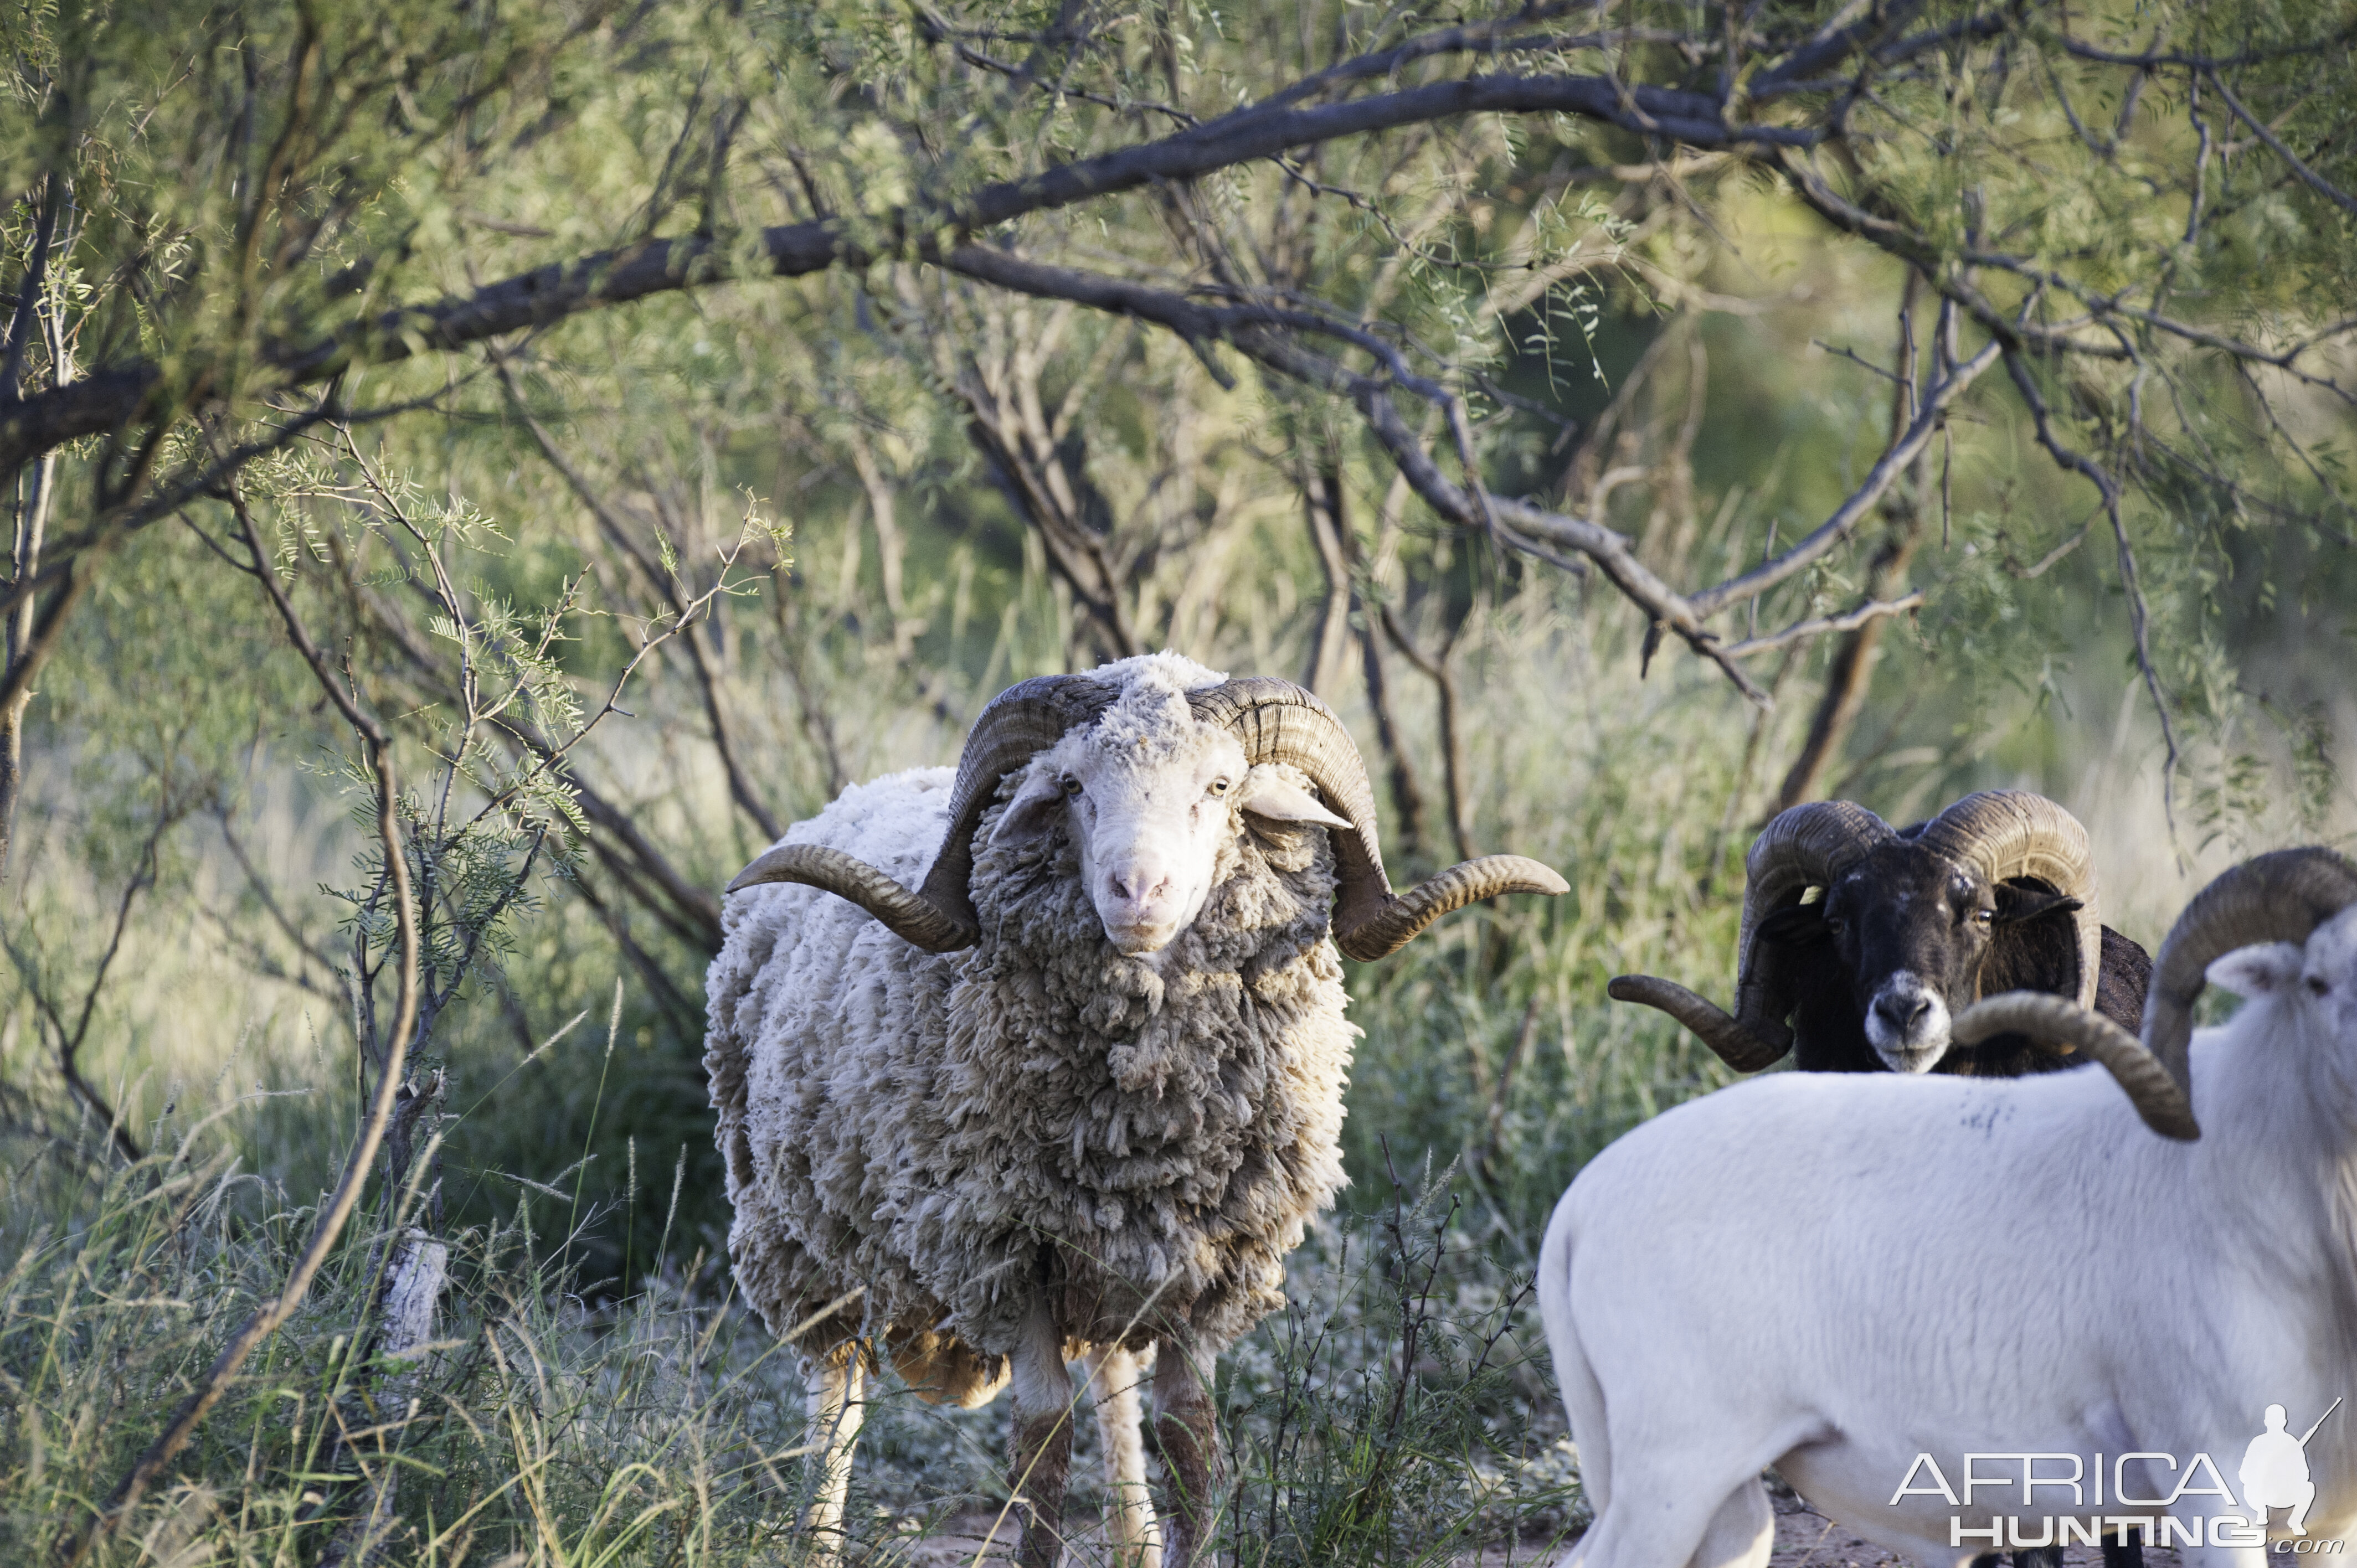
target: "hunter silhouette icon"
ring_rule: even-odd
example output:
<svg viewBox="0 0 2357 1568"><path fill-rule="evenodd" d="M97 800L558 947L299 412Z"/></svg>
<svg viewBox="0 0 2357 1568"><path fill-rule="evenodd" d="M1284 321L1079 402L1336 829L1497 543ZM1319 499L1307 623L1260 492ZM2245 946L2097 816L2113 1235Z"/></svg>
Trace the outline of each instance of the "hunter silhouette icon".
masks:
<svg viewBox="0 0 2357 1568"><path fill-rule="evenodd" d="M2342 1401L2338 1399L2305 1433L2296 1437L2287 1432L2286 1407L2272 1403L2265 1409L2265 1430L2250 1442L2238 1472L2245 1503L2252 1512L2253 1523L2263 1529L2267 1525L2269 1509L2279 1507L2292 1509L2287 1523L2293 1535L2305 1536L2305 1520L2317 1493L2309 1474L2305 1445Z"/></svg>

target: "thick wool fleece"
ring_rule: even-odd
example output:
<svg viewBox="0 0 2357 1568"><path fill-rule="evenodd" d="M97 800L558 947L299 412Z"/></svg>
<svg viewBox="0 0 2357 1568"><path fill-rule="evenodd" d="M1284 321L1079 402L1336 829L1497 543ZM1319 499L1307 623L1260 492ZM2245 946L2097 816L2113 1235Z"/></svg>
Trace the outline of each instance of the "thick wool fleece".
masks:
<svg viewBox="0 0 2357 1568"><path fill-rule="evenodd" d="M1282 1302L1283 1259L1343 1183L1337 1144L1351 1038L1338 958L1327 937L1335 878L1326 832L1237 817L1201 914L1162 954L1132 960L1113 948L1080 881L1078 850L1062 823L1020 848L991 843L1001 807L982 821L971 887L984 935L978 947L945 956L921 953L845 901L802 886L758 886L728 901L724 948L709 972L708 1067L736 1219L730 1240L738 1283L779 1333L858 1285L862 1302L800 1343L812 1351L865 1327L886 1336L912 1381L953 1400L987 1393L981 1358L1007 1354L1028 1302L1049 1292L1068 1338L1140 1345L1177 1326L1215 1355ZM945 829L951 772L930 768L854 788L786 839L840 847L911 886L920 883ZM1125 693L1090 734L1110 745L1178 745L1188 665L1131 660Z"/></svg>

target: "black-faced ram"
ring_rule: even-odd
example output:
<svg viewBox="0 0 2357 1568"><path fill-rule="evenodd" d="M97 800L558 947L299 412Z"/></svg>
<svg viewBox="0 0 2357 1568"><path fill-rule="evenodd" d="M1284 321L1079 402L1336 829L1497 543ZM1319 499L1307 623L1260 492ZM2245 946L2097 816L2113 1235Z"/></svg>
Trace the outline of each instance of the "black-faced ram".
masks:
<svg viewBox="0 0 2357 1568"><path fill-rule="evenodd" d="M1791 1052L1800 1070L1925 1072L2005 1077L2079 1065L2016 1036L1954 1049L1949 1020L1979 995L2029 989L2076 997L2131 1031L2138 1026L2149 962L2142 948L2101 924L2093 862L2085 828L2058 803L2024 790L1998 790L1969 795L1932 821L1895 831L1867 808L1841 800L1792 807L1772 821L1749 851L1738 947L1736 1015L1730 1015L1685 988L1649 975L1617 977L1609 993L1670 1012L1738 1071L1758 1071Z"/></svg>

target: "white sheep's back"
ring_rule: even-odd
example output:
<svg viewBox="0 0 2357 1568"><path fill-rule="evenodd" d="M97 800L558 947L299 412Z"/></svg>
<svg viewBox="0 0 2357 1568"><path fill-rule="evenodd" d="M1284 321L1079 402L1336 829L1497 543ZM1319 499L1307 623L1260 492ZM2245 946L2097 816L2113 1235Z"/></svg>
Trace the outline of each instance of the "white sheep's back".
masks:
<svg viewBox="0 0 2357 1568"><path fill-rule="evenodd" d="M774 1333L785 1333L842 1293L845 1277L867 1285L870 1303L921 1309L924 1293L901 1259L882 1244L880 1182L922 1133L906 1124L942 1053L945 1001L962 954L931 955L903 940L849 901L805 886L771 883L729 896L723 914L723 948L707 971L707 1070L734 1216L729 1243L736 1281ZM814 818L792 825L781 842L836 847L912 887L922 882L947 827L953 769L914 768L848 789ZM857 1304L797 1341L809 1353L858 1331L866 1314Z"/></svg>

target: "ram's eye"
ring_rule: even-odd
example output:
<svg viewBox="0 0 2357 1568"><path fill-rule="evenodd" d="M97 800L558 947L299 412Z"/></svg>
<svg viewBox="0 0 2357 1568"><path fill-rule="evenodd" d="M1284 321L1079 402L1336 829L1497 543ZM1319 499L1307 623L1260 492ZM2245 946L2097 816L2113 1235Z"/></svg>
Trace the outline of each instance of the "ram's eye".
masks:
<svg viewBox="0 0 2357 1568"><path fill-rule="evenodd" d="M1847 922L1839 917L1826 916L1823 922L1824 929L1829 935L1839 936L1846 930Z"/></svg>
<svg viewBox="0 0 2357 1568"><path fill-rule="evenodd" d="M1061 787L1066 796L1078 797L1082 791L1082 785L1078 779L1067 776L1060 780Z"/></svg>
<svg viewBox="0 0 2357 1568"><path fill-rule="evenodd" d="M1219 778L1211 781L1207 788L1207 792L1213 796L1225 796L1233 786L1231 779L1224 778Z"/></svg>
<svg viewBox="0 0 2357 1568"><path fill-rule="evenodd" d="M1985 929L1991 928L1994 922L1995 909L1987 908L1983 908L1975 910L1970 918L1975 926Z"/></svg>
<svg viewBox="0 0 2357 1568"><path fill-rule="evenodd" d="M2330 987L2329 983L2321 978L2310 977L2306 982L2307 986L2312 994L2321 997L2329 993Z"/></svg>

